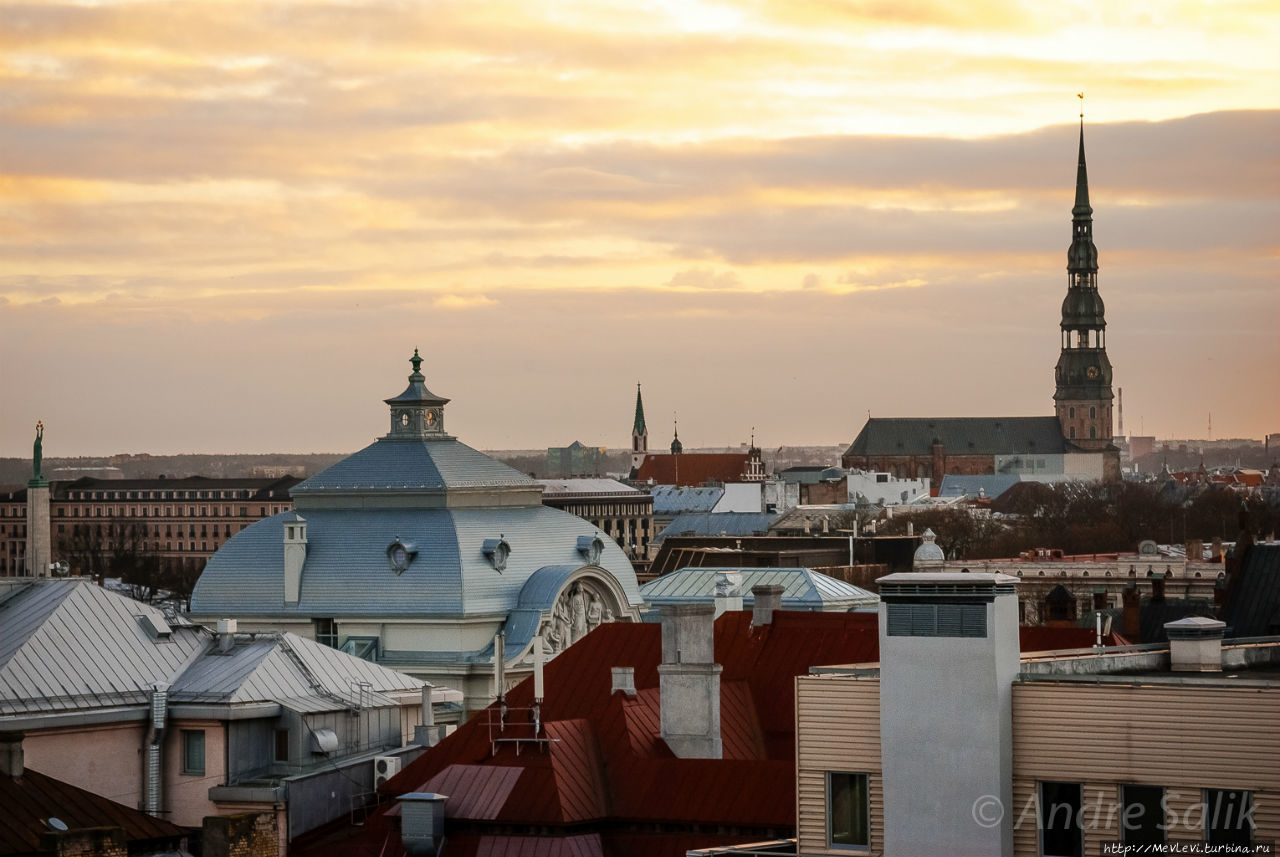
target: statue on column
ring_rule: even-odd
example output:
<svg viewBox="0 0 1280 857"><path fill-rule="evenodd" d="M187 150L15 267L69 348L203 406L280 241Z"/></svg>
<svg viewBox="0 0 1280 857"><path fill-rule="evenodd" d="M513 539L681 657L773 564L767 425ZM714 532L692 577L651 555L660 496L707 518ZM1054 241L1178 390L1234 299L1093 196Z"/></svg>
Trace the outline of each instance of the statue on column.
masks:
<svg viewBox="0 0 1280 857"><path fill-rule="evenodd" d="M33 479L40 479L42 475L41 471L42 463L42 448L43 426L42 421L38 421L36 427L36 435L33 446Z"/></svg>

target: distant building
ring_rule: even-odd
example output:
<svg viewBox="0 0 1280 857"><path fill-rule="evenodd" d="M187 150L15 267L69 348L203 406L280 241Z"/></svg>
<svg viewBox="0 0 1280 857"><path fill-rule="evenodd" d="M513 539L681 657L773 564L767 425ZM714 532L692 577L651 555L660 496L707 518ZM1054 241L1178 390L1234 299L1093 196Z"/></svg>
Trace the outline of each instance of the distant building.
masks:
<svg viewBox="0 0 1280 857"><path fill-rule="evenodd" d="M264 478L211 478L195 476L171 479L101 479L86 477L69 482L50 482L48 488L52 562L67 562L69 574L102 577L119 576L111 561L124 555L152 557L168 569L180 569L194 581L212 554L233 535L262 518L291 510L290 490L301 480L294 477ZM30 488L0 493L0 576L49 576L49 569L26 569L28 500Z"/></svg>
<svg viewBox="0 0 1280 857"><path fill-rule="evenodd" d="M588 477L600 475L604 467L607 448L601 447L587 446L576 440L568 446L548 448L546 455L547 474L556 474L561 477Z"/></svg>
<svg viewBox="0 0 1280 857"><path fill-rule="evenodd" d="M843 466L889 472L900 478L931 478L935 495L945 475L1023 474L1025 478L1043 482L1070 479L1115 482L1120 480L1119 451L1112 442L1112 368L1106 351L1104 306L1097 287L1097 251L1092 238L1092 218L1081 126L1071 244L1068 253L1068 290L1061 309L1060 354L1055 371L1055 416L1047 417L869 419L842 458Z"/></svg>
<svg viewBox="0 0 1280 857"><path fill-rule="evenodd" d="M654 534L654 497L650 493L609 478L536 479L543 487L542 501L544 505L571 513L587 520L613 539L633 561L648 561L650 543Z"/></svg>

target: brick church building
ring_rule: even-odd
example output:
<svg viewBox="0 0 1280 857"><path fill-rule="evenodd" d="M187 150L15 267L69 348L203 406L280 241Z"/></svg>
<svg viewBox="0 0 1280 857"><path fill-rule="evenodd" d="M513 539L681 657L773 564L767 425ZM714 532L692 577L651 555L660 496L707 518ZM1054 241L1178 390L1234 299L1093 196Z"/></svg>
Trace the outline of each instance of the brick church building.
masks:
<svg viewBox="0 0 1280 857"><path fill-rule="evenodd" d="M1035 417L915 418L869 418L841 460L844 467L887 472L901 478L931 478L935 495L945 474L976 475L1014 472L1037 482L1073 479L1114 482L1120 479L1119 451L1112 442L1112 366L1106 354L1104 305L1097 288L1097 250L1092 237L1092 210L1089 201L1083 134L1081 123L1075 201L1072 211L1072 239L1068 254L1068 291L1062 305L1060 356L1055 371L1055 416Z"/></svg>

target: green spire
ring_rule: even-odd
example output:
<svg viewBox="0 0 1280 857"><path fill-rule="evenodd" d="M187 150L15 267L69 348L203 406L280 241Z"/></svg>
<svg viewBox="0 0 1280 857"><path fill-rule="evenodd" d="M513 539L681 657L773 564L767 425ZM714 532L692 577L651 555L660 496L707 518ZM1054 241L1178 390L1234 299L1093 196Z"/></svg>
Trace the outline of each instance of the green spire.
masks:
<svg viewBox="0 0 1280 857"><path fill-rule="evenodd" d="M640 388L640 383L637 383L637 393L635 415L633 429L633 435L646 435L647 431Z"/></svg>
<svg viewBox="0 0 1280 857"><path fill-rule="evenodd" d="M1075 202L1073 210L1073 215L1078 217L1082 215L1088 217L1093 213L1089 202L1088 183L1083 135L1083 123L1081 119Z"/></svg>
<svg viewBox="0 0 1280 857"><path fill-rule="evenodd" d="M413 356L410 360L413 367L413 372L409 380L424 380L424 375L423 377L420 371L420 366L423 360L419 355L419 350L415 348Z"/></svg>

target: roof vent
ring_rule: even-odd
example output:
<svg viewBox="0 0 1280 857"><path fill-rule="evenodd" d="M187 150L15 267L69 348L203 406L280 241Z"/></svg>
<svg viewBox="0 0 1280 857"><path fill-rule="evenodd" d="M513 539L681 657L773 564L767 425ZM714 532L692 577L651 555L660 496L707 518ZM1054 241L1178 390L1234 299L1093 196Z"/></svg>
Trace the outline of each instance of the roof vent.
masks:
<svg viewBox="0 0 1280 857"><path fill-rule="evenodd" d="M329 755L335 752L338 748L338 739L335 730L321 728L311 731L311 752L315 754Z"/></svg>
<svg viewBox="0 0 1280 857"><path fill-rule="evenodd" d="M1190 617L1167 623L1163 626L1170 640L1170 666L1172 671L1217 672L1222 671L1222 642L1226 626L1224 622L1204 617Z"/></svg>
<svg viewBox="0 0 1280 857"><path fill-rule="evenodd" d="M449 796L432 793L412 792L400 796L402 848L413 857L433 857L438 851L443 838L444 807Z"/></svg>
<svg viewBox="0 0 1280 857"><path fill-rule="evenodd" d="M161 615L144 614L138 617L139 624L152 640L163 641L168 641L171 637L171 628Z"/></svg>

